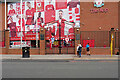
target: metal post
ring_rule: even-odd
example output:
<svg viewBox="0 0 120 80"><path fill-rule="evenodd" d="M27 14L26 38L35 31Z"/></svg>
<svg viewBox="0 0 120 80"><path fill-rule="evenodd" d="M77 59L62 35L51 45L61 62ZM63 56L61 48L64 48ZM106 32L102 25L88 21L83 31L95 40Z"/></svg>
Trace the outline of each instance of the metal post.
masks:
<svg viewBox="0 0 120 80"><path fill-rule="evenodd" d="M120 55L120 31L118 31L118 43L119 53Z"/></svg>
<svg viewBox="0 0 120 80"><path fill-rule="evenodd" d="M67 55L68 53L68 43L67 45Z"/></svg>
<svg viewBox="0 0 120 80"><path fill-rule="evenodd" d="M111 35L111 47L110 45L111 49L111 57L113 54L113 32Z"/></svg>
<svg viewBox="0 0 120 80"><path fill-rule="evenodd" d="M36 20L36 48L38 48L38 35L37 24L37 18ZM36 17L37 15L37 0L36 1Z"/></svg>
<svg viewBox="0 0 120 80"><path fill-rule="evenodd" d="M5 31L7 26L6 25L7 24L6 19L7 18L6 15L6 0L5 0Z"/></svg>
<svg viewBox="0 0 120 80"><path fill-rule="evenodd" d="M61 24L59 24L59 54L61 54Z"/></svg>
<svg viewBox="0 0 120 80"><path fill-rule="evenodd" d="M118 27L119 25L118 30L118 41L119 53L120 55L120 21L119 23L120 19L120 2L119 0L118 9L118 15L119 13L118 18L118 23L119 21Z"/></svg>
<svg viewBox="0 0 120 80"><path fill-rule="evenodd" d="M21 1L21 49L22 47L22 0Z"/></svg>
<svg viewBox="0 0 120 80"><path fill-rule="evenodd" d="M111 57L115 52L115 48L114 43L115 45L114 41L115 39L114 34L115 36L114 32L114 28L111 28L111 32L110 30L111 36L111 45L110 43L111 51Z"/></svg>
<svg viewBox="0 0 120 80"><path fill-rule="evenodd" d="M70 42L66 42L67 48L67 55L68 53L68 47L69 43ZM68 38L68 33L67 36ZM69 41L69 39L67 40Z"/></svg>

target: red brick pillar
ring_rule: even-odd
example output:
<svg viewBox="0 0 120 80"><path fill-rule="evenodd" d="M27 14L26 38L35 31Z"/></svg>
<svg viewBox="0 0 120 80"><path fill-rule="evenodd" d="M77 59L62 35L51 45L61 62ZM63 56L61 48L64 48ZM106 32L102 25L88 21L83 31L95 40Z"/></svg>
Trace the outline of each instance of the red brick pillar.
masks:
<svg viewBox="0 0 120 80"><path fill-rule="evenodd" d="M75 55L77 55L77 47L79 43L80 45L80 28L76 28L74 29L75 31Z"/></svg>
<svg viewBox="0 0 120 80"><path fill-rule="evenodd" d="M5 40L6 52L8 55L8 52L10 44L9 34L9 30L5 30Z"/></svg>
<svg viewBox="0 0 120 80"><path fill-rule="evenodd" d="M40 55L45 55L45 28L40 28Z"/></svg>
<svg viewBox="0 0 120 80"><path fill-rule="evenodd" d="M118 23L119 21L118 26L118 41L119 53L120 55L120 2L119 0L118 9Z"/></svg>
<svg viewBox="0 0 120 80"><path fill-rule="evenodd" d="M0 16L1 20L1 25L0 23L1 27L0 25L0 30L5 30L5 25L7 26L7 24L5 24L5 7L5 3L3 2L1 3L0 4L1 8L1 12ZM6 13L8 13L8 6L6 6ZM8 4L7 2L6 5ZM7 23L7 18L6 21ZM7 14L6 15L7 17Z"/></svg>

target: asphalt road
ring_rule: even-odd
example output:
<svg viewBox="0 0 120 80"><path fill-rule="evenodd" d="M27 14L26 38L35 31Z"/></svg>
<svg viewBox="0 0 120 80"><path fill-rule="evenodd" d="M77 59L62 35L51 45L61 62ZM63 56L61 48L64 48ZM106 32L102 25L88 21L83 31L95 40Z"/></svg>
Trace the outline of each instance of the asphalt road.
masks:
<svg viewBox="0 0 120 80"><path fill-rule="evenodd" d="M7 60L3 60L2 65L2 77L5 78L118 78L118 61L70 61L72 60L68 61L41 61L37 60L33 61L27 60L15 60L11 61Z"/></svg>

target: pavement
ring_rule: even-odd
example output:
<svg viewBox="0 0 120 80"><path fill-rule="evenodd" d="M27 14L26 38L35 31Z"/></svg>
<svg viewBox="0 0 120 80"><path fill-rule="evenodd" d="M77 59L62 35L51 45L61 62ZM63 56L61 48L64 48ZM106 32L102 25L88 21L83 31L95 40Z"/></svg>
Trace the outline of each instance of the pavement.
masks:
<svg viewBox="0 0 120 80"><path fill-rule="evenodd" d="M7 59L12 59L17 60L15 59L24 60L116 60L120 59L118 55L112 55L114 56L108 55L93 55L89 56L85 55L81 55L83 56L79 58L78 56L74 55L69 55L71 54L65 55L67 54L63 54L59 55L30 55L30 58L22 58L22 55L0 55L0 59L4 59L2 60Z"/></svg>

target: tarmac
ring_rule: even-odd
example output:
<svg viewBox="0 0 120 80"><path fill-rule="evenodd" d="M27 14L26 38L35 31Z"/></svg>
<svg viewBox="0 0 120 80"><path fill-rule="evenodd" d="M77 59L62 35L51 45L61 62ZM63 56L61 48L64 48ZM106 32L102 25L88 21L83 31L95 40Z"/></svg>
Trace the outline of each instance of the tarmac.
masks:
<svg viewBox="0 0 120 80"><path fill-rule="evenodd" d="M120 56L118 55L112 55L114 56L108 55L94 55L86 56L88 55L83 55L79 58L78 56L74 55L67 54L69 55L65 54L61 54L57 55L30 55L30 57L28 58L22 58L22 55L0 55L0 59L4 60L5 59L9 59L14 60L12 59L16 60L20 59L18 60L119 60L120 58Z"/></svg>

